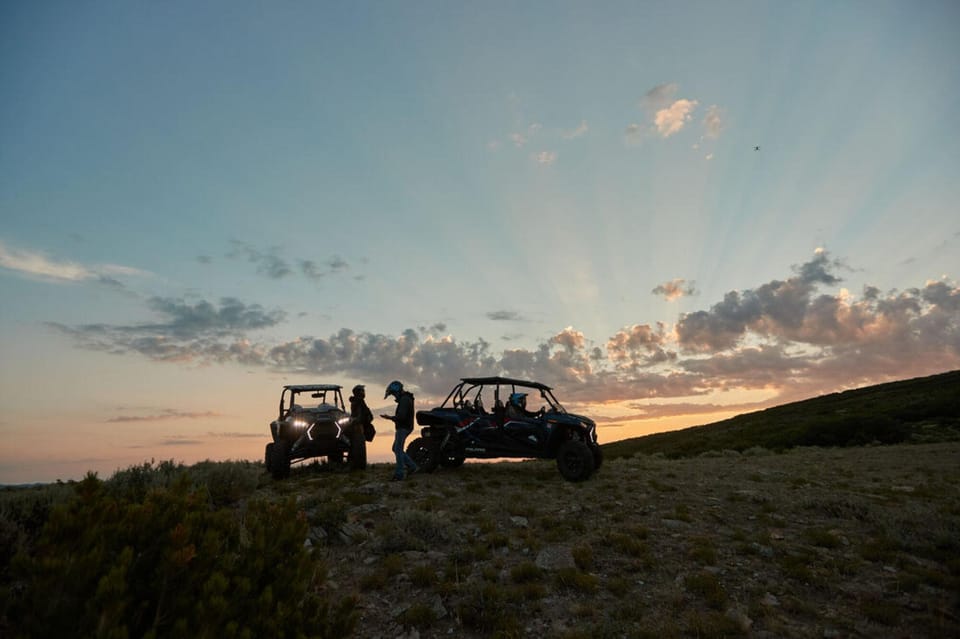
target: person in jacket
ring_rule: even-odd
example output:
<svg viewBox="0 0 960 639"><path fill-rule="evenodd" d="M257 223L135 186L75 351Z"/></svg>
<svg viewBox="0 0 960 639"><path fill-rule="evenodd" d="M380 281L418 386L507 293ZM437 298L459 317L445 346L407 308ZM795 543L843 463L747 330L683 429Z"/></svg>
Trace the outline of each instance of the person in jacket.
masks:
<svg viewBox="0 0 960 639"><path fill-rule="evenodd" d="M350 406L350 413L355 423L360 425L363 435L367 442L371 442L374 438L376 431L373 425L373 415L365 401L365 387L362 385L357 385L353 388L351 397L349 398Z"/></svg>
<svg viewBox="0 0 960 639"><path fill-rule="evenodd" d="M526 409L526 403L527 393L514 392L510 395L506 411L506 415L508 419L534 419L542 415L544 411L541 407L540 411L531 412Z"/></svg>
<svg viewBox="0 0 960 639"><path fill-rule="evenodd" d="M407 468L410 474L417 472L419 468L410 456L405 452L404 445L407 438L412 432L414 427L414 397L412 393L405 391L401 382L396 380L388 385L385 392L384 399L392 395L397 403L396 411L394 416L382 414L382 418L394 421L396 428L395 441L393 447L393 451L396 457L396 466L392 480L397 481L405 479L408 473Z"/></svg>

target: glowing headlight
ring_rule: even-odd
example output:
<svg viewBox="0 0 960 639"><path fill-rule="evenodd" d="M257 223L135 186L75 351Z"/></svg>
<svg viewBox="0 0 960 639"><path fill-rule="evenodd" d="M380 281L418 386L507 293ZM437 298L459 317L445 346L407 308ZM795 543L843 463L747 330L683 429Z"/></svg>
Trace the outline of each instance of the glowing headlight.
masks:
<svg viewBox="0 0 960 639"><path fill-rule="evenodd" d="M291 424L293 427L302 429L307 427L310 424L304 420L297 419L293 420Z"/></svg>

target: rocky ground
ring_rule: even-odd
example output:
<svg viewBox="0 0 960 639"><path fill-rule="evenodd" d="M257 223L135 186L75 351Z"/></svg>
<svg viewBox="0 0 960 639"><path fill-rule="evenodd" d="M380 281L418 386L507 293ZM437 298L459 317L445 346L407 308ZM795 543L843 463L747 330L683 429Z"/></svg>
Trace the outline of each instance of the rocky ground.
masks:
<svg viewBox="0 0 960 639"><path fill-rule="evenodd" d="M295 469L291 478L262 489L280 495L296 495L311 525L310 542L326 572L325 590L333 597L356 593L360 617L355 635L365 637L855 637L960 637L960 443L842 449L799 449L782 455L756 449L745 454L726 451L681 461L646 456L608 461L590 481L576 484L563 481L552 462L474 463L390 483L391 466L375 464L362 473L334 472L315 466Z"/></svg>

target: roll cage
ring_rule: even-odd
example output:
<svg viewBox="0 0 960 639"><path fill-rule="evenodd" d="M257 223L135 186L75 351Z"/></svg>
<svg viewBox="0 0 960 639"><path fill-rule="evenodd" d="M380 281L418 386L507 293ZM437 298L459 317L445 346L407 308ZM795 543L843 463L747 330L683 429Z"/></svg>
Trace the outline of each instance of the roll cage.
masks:
<svg viewBox="0 0 960 639"><path fill-rule="evenodd" d="M279 419L282 419L291 412L296 403L296 399L299 394L309 392L312 399L318 399L318 407L326 404L346 413L345 404L342 395L342 386L329 384L316 384L312 385L285 385L281 394L279 409Z"/></svg>
<svg viewBox="0 0 960 639"><path fill-rule="evenodd" d="M541 397L549 406L551 412L560 413L567 412L553 394L550 386L537 382L497 376L491 377L463 378L448 395L439 408L447 408L473 410L486 412L483 406L481 395L484 390L492 387L494 398L494 410L504 407L510 395L520 389L534 389L539 391Z"/></svg>

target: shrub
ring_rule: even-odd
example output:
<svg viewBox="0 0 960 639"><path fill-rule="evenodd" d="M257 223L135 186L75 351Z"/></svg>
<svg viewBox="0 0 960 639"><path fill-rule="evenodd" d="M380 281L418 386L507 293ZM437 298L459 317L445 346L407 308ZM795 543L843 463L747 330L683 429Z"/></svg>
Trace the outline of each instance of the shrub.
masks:
<svg viewBox="0 0 960 639"><path fill-rule="evenodd" d="M704 598L709 606L715 609L720 609L727 600L727 595L717 576L710 572L704 571L695 574L689 575L684 578L684 584L687 590Z"/></svg>
<svg viewBox="0 0 960 639"><path fill-rule="evenodd" d="M357 620L350 597L333 606L316 594L325 576L303 547L308 526L291 499L277 504L252 501L242 513L212 507L206 493L191 485L189 478L179 472L168 488L157 488L154 480L167 478L144 465L122 475L122 481L109 487L91 474L76 485L74 497L53 509L31 554L20 553L13 562L14 578L27 586L10 604L9 618L14 635L30 637L68 636L141 637L216 636L338 636L352 629Z"/></svg>
<svg viewBox="0 0 960 639"><path fill-rule="evenodd" d="M512 580L517 583L537 582L541 577L541 571L533 562L525 561L512 568L510 572Z"/></svg>

